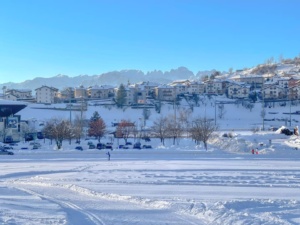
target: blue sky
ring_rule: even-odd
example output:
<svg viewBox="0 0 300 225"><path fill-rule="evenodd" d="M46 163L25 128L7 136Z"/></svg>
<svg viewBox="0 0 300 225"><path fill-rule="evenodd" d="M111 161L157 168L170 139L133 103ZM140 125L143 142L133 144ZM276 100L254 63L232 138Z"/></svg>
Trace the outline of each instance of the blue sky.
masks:
<svg viewBox="0 0 300 225"><path fill-rule="evenodd" d="M251 67L264 62L271 57L278 59L281 54L285 58L297 57L300 52L300 15L299 11L300 1L294 0L178 0L76 0L0 0L0 83L9 82L19 82L38 77L51 77L60 74L75 76L82 74L93 75L115 70L130 69L138 69L146 72L156 69L164 71L184 66L195 72L214 69L228 71L229 68L240 69L247 67Z"/></svg>

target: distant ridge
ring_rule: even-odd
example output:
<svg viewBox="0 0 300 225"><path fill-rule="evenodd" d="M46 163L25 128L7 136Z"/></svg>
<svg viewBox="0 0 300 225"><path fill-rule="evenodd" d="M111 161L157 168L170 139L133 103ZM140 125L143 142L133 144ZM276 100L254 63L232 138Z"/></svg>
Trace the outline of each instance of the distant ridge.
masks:
<svg viewBox="0 0 300 225"><path fill-rule="evenodd" d="M61 90L66 87L77 87L81 85L87 87L97 85L107 85L117 86L121 84L134 83L145 81L158 82L156 83L166 84L176 80L188 79L193 80L200 79L205 76L209 76L216 73L216 70L200 71L196 74L195 74L187 68L182 66L176 69L172 69L164 72L160 70L156 70L144 73L142 70L129 70L113 71L97 75L80 75L73 77L66 75L59 74L49 78L37 77L33 79L18 83L11 82L0 84L0 89L4 86L8 88L25 89L29 89L33 90L44 85L56 87ZM277 63L272 59L267 60L266 63L258 65L252 68L247 68L240 70L219 73L223 79L238 75L249 76L253 75L276 74L280 76L300 75L300 57L296 57L293 59L283 59Z"/></svg>
<svg viewBox="0 0 300 225"><path fill-rule="evenodd" d="M39 87L43 85L52 86L61 89L65 87L77 87L81 85L85 87L97 85L104 85L108 84L110 85L117 86L121 84L121 83L126 84L129 82L131 83L136 83L144 81L149 81L161 83L168 83L178 79L196 79L198 74L196 75L191 71L185 67L179 67L179 68L164 72L160 70L156 70L145 73L139 70L129 70L113 71L101 74L102 75L79 75L74 77L70 77L66 75L59 74L55 76L49 78L37 77L31 80L27 80L23 82L17 83L12 82L0 84L0 87L6 86L8 88L25 89L29 89L34 90ZM215 71L214 69L210 71L203 71L200 73L201 75L205 74L209 75Z"/></svg>

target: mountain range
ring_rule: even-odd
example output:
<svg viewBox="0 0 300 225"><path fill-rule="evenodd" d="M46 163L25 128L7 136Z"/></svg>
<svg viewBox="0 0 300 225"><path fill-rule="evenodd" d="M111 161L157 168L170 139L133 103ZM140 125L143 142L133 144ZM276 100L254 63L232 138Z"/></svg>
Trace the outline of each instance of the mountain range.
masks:
<svg viewBox="0 0 300 225"><path fill-rule="evenodd" d="M205 71L200 71L195 74L192 71L185 67L179 67L179 68L164 72L160 70L156 70L144 73L143 71L133 69L129 70L113 71L97 75L81 75L73 77L66 75L62 75L60 74L49 78L37 77L33 79L18 83L11 82L0 84L0 89L4 86L10 89L29 89L33 90L44 85L51 86L60 89L60 90L67 87L77 87L82 85L86 87L97 85L106 85L119 86L122 82L123 84L132 83L130 84L146 81L156 82L162 84L166 84L176 80L181 80L186 79L195 80L200 79L204 76L209 76L218 72L214 69ZM217 73L223 75L224 78L237 75L241 75L245 76L255 74L275 74L285 76L291 74L300 74L300 57L296 57L293 59L284 59L277 63L272 60L268 60L266 63L258 65L252 68L247 68L240 70Z"/></svg>
<svg viewBox="0 0 300 225"><path fill-rule="evenodd" d="M0 89L4 86L11 89L29 89L34 90L39 87L43 85L51 86L60 89L67 87L77 87L81 85L85 87L97 85L108 85L117 86L121 84L136 83L144 81L148 81L155 82L163 84L169 83L175 80L182 79L196 79L206 75L209 75L215 72L215 70L205 71L201 71L195 74L186 67L179 67L179 68L164 72L160 70L156 70L149 72L145 73L139 70L127 70L115 71L104 73L100 75L81 75L73 77L66 75L62 75L60 74L49 78L37 77L31 80L27 80L23 82L17 83L10 82L6 83L0 84Z"/></svg>

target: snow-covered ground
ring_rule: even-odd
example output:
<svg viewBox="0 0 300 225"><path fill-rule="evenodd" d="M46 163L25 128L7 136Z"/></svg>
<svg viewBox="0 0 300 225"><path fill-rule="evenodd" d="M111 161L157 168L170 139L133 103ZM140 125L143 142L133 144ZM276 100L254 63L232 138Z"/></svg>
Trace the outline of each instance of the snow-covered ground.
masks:
<svg viewBox="0 0 300 225"><path fill-rule="evenodd" d="M197 146L190 139L182 138L175 146L169 139L163 147L157 139L151 139L152 149L135 150L131 149L117 149L118 141L113 139L114 149L111 153L111 161L107 160L106 150L87 149L87 140L82 141L83 151L74 150L75 143L64 142L63 149L58 151L48 140L38 140L42 145L41 149L31 150L30 143L21 143L13 149L14 155L0 155L0 224L105 224L109 225L124 224L158 225L163 224L195 225L208 224L273 224L300 224L300 139L296 136L287 136L274 131L251 132L252 126L262 126L258 107L250 113L240 106L240 111L233 107L226 107L227 112L222 120L217 119L222 130L212 138L207 152L202 146ZM90 107L85 117L89 118L96 109L108 123L125 118L134 120L142 115L141 111L126 110L126 111L103 108ZM60 111L45 111L28 107L21 112L22 118L35 118L42 121L54 115L68 117L70 112ZM213 117L214 109L208 106L194 113L206 113ZM289 108L267 109L278 112L278 116ZM222 137L223 132L233 132L234 138ZM151 123L157 115L152 113L147 124ZM277 124L266 124L266 126L282 125L279 120ZM253 148L258 150L258 154L250 153ZM171 106L167 106L165 111L171 111ZM21 150L26 146L29 150ZM293 122L293 126L298 124Z"/></svg>

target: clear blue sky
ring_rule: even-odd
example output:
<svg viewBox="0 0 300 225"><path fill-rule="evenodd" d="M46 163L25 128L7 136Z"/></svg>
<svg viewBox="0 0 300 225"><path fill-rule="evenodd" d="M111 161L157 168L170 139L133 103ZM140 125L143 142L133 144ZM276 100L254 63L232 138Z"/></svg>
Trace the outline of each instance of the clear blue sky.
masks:
<svg viewBox="0 0 300 225"><path fill-rule="evenodd" d="M300 52L300 0L165 0L36 0L0 0L0 83L9 82L19 82L38 77L50 77L60 74L75 76L82 74L92 75L115 70L130 69L138 69L145 72L157 69L164 71L184 66L195 72L212 69L223 70L251 67L264 62L271 57L278 59L281 54L285 58L297 57Z"/></svg>

